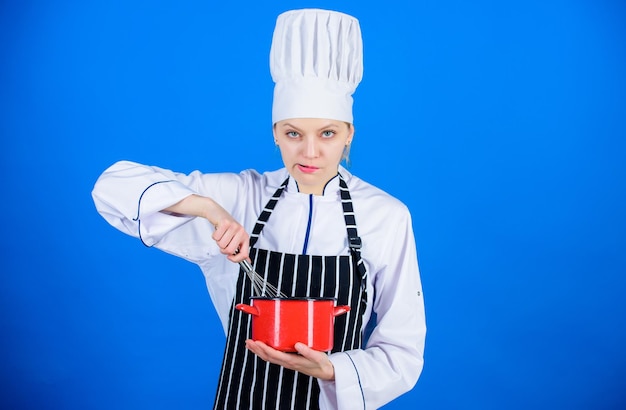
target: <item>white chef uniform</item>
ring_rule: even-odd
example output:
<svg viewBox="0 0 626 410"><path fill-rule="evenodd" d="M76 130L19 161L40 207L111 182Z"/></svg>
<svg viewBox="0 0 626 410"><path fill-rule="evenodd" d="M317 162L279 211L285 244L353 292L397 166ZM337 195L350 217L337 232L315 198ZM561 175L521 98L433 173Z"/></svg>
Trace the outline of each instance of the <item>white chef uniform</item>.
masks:
<svg viewBox="0 0 626 410"><path fill-rule="evenodd" d="M369 320L372 310L376 312L377 323L364 349L329 355L335 369L335 382L320 381L320 409L364 409L363 397L368 410L377 408L412 388L422 370L425 333L424 306L410 213L402 203L340 167L339 171L344 177L350 190L363 246L361 252L368 274L368 304L363 321ZM103 172L93 189L93 197L98 211L111 225L132 236L139 237L138 218L141 222L141 238L146 245L153 246L197 264L203 272L212 301L226 330L239 270L238 266L224 257L211 237L213 227L206 219L174 216L159 212L194 193L213 198L250 232L264 205L288 175L285 169L262 174L249 170L236 174L204 174L197 172L186 175L122 160ZM296 182L291 179L258 243L259 247L297 254L302 251L310 213L312 221L308 242L308 253L346 255L349 251L336 179L331 180L322 197L298 193Z"/></svg>

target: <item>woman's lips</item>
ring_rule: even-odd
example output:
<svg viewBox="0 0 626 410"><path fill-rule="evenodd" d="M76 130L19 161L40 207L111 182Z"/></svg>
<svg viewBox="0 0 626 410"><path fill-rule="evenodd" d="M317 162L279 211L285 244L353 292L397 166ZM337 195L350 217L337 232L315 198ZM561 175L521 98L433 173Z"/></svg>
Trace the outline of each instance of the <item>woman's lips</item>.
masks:
<svg viewBox="0 0 626 410"><path fill-rule="evenodd" d="M300 171L304 173L312 173L318 170L319 168L316 167L299 164L297 166Z"/></svg>

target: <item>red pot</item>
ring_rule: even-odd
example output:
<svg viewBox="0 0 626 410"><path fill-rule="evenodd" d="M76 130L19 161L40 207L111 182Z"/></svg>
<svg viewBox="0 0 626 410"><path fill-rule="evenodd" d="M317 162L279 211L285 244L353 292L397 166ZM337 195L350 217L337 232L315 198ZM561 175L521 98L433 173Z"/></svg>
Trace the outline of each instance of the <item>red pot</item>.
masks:
<svg viewBox="0 0 626 410"><path fill-rule="evenodd" d="M295 352L295 343L301 342L316 350L325 352L332 350L334 337L334 318L349 311L350 306L335 306L335 298L279 298L251 297L251 305L237 304L235 308L252 315L252 333L251 338L256 341L261 341L274 348L286 352Z"/></svg>

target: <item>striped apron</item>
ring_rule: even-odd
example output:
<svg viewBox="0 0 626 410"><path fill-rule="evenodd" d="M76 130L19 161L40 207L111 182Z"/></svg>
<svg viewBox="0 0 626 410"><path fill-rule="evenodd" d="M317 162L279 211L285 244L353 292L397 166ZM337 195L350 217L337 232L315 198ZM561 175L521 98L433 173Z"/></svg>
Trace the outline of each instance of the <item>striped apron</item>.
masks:
<svg viewBox="0 0 626 410"><path fill-rule="evenodd" d="M295 297L335 297L338 305L348 305L352 307L348 313L335 318L333 353L360 348L362 339L361 328L367 300L366 289L366 270L360 255L361 242L358 236L351 199L346 183L339 173L339 183L344 215L350 246L350 254L337 256L286 254L253 247L288 182L288 177L269 201L257 221L250 240L250 257L256 271L285 294ZM214 407L215 410L236 409L318 409L319 387L315 378L264 361L245 348L245 340L250 338L251 316L233 308L230 314L228 335ZM252 292L251 282L240 269L233 306L238 303L249 303Z"/></svg>

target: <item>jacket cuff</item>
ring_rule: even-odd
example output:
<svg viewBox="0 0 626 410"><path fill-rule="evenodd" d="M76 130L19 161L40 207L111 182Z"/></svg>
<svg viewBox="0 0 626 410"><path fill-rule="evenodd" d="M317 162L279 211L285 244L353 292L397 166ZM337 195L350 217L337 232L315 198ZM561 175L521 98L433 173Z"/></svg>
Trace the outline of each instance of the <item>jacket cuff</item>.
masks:
<svg viewBox="0 0 626 410"><path fill-rule="evenodd" d="M361 410L365 408L363 391L362 390L358 371L348 352L332 353L329 357L334 367L335 377L335 381L327 381L319 380L320 392L320 408L324 409Z"/></svg>

